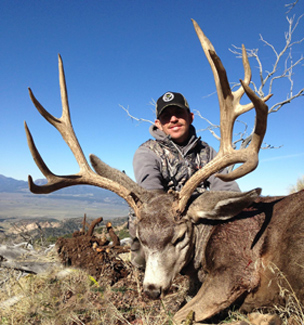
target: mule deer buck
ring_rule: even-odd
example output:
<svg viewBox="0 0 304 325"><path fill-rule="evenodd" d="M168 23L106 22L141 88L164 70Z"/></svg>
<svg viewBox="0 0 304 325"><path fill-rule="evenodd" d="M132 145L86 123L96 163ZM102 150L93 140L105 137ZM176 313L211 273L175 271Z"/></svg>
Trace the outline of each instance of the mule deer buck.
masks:
<svg viewBox="0 0 304 325"><path fill-rule="evenodd" d="M301 302L304 297L304 221L304 192L280 198L261 198L259 188L245 193L219 192L206 192L194 199L190 197L199 184L225 167L236 164L241 164L238 168L226 175L215 174L225 181L235 180L254 170L258 163L258 153L266 130L267 116L267 106L265 102L269 97L261 99L250 88L251 72L245 48L243 47L244 78L239 89L232 92L229 85L225 70L211 43L204 34L195 21L192 21L213 73L218 95L221 119L221 142L219 151L215 159L193 175L179 193L162 193L145 190L123 173L110 167L94 155L90 155L92 169L86 159L78 142L71 123L64 72L61 58L59 55L59 78L63 110L61 118L56 118L46 111L29 89L30 96L34 104L43 117L58 130L73 153L79 165L80 171L74 175L58 176L51 172L41 157L26 124L25 125L29 148L37 165L48 180L47 185L37 186L29 175L29 187L32 192L38 194L50 193L68 186L87 184L100 187L114 192L124 199L134 211L137 217L136 232L145 254L146 266L143 285L145 293L154 299L164 296L170 287L174 276L180 272L187 274L193 279L198 279L202 284L195 297L175 314L175 322L180 325L190 311L195 311L195 322L209 319L237 302L242 311L250 311L255 308L268 307L275 303L280 303L278 276L272 272L270 266L274 265L283 272ZM235 118L253 108L256 112L255 130L250 144L246 149L236 150L232 148L232 135ZM239 103L244 92L252 102L244 106Z"/></svg>

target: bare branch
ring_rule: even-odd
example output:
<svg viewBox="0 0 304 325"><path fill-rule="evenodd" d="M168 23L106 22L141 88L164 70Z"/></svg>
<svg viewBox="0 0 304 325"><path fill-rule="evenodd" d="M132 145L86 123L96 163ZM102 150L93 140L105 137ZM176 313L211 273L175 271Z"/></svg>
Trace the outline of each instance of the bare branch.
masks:
<svg viewBox="0 0 304 325"><path fill-rule="evenodd" d="M198 132L202 132L208 130L219 142L220 140L220 136L219 136L212 130L216 129L220 129L220 125L218 125L214 124L206 118L201 115L200 111L196 110L193 110L194 113L200 118L207 122L210 125L206 128L204 129L200 129L196 131Z"/></svg>
<svg viewBox="0 0 304 325"><path fill-rule="evenodd" d="M264 150L267 149L278 149L284 146L282 145L278 146L274 146L266 143L263 144L265 145L260 148Z"/></svg>
<svg viewBox="0 0 304 325"><path fill-rule="evenodd" d="M270 48L275 55L275 61L271 71L264 70L258 53L258 49L248 49L247 52L248 58L253 57L257 61L260 79L260 86L258 87L253 83L255 90L261 97L265 96L263 89L269 80L269 87L267 93L269 95L272 91L274 81L281 78L288 77L291 81L292 70L295 66L299 65L303 60L303 55L295 62L293 64L291 50L294 45L299 44L303 42L304 38L296 41L291 42L293 34L299 23L301 19L304 15L301 15L294 24L294 17L287 17L288 25L288 32L285 33L285 44L283 48L280 52L277 51L273 44L267 41L260 34L260 39L264 44ZM289 53L285 60L285 67L283 72L279 75L275 75L279 69L279 63L281 62L282 58L287 52L289 49ZM241 48L234 45L231 46L235 49L228 49L239 58L241 54ZM264 78L263 73L266 72L266 76ZM291 92L292 94L292 87Z"/></svg>
<svg viewBox="0 0 304 325"><path fill-rule="evenodd" d="M264 97L272 93L274 83L285 78L289 81L290 86L287 93L286 99L273 104L269 109L268 113L273 113L278 111L282 107L298 97L303 96L304 92L304 87L295 93L293 76L295 67L300 66L304 59L303 55L301 53L300 57L294 60L293 55L294 46L301 44L304 40L304 38L297 40L292 40L293 35L300 22L304 15L300 15L296 21L294 16L290 17L286 17L288 24L288 29L284 36L285 38L285 43L282 49L279 51L275 48L273 44L266 40L260 34L260 40L271 50L275 57L273 65L270 71L265 70L260 59L258 49L247 49L247 54L249 58L253 58L256 59L260 82L258 86L253 80L251 83L256 93L263 98ZM251 139L250 140L251 134L245 139L246 133L243 137L233 142L234 144L241 143L241 147L250 143ZM241 48L234 45L232 45L232 49L229 49L237 58L241 58ZM282 146L275 146L267 144L263 149L271 149L279 148ZM290 10L295 6L298 1L296 1L286 6L290 6ZM266 85L268 85L268 89L265 89Z"/></svg>
<svg viewBox="0 0 304 325"><path fill-rule="evenodd" d="M275 104L269 109L269 113L277 112L281 107L289 103L296 98L297 98L304 95L304 88L302 88L297 94L292 96L293 97L288 98L285 100L281 102Z"/></svg>
<svg viewBox="0 0 304 325"><path fill-rule="evenodd" d="M149 103L150 107L151 105L151 110L155 117L156 115L156 101L152 98L150 102Z"/></svg>
<svg viewBox="0 0 304 325"><path fill-rule="evenodd" d="M141 123L142 122L147 122L153 125L155 123L150 120L141 118L138 118L130 114L129 107L127 108L123 107L125 106L119 105L127 114L131 119Z"/></svg>
<svg viewBox="0 0 304 325"><path fill-rule="evenodd" d="M286 12L287 15L295 6L298 2L300 0L297 0L293 2L288 4L285 4L285 6L288 10Z"/></svg>
<svg viewBox="0 0 304 325"><path fill-rule="evenodd" d="M234 141L233 143L233 147L236 148L236 144L240 141L246 137L248 126L248 124L243 121L239 120L237 120L235 121L244 125L244 129L243 132L239 132L239 133L235 135L239 137L239 140Z"/></svg>

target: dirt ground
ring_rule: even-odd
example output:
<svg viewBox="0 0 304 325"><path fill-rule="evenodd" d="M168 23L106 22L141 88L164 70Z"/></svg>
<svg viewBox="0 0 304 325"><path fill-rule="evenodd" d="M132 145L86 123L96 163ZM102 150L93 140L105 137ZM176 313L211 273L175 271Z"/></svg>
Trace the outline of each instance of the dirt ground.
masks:
<svg viewBox="0 0 304 325"><path fill-rule="evenodd" d="M56 244L57 251L62 262L66 266L78 267L85 270L98 281L102 275L102 277L107 277L109 284L112 285L121 279L126 277L130 272L128 265L128 263L119 258L119 254L123 253L127 253L130 249L119 246L115 246L111 247L107 246L98 246L98 240L100 239L94 236L80 235L72 238L59 238Z"/></svg>

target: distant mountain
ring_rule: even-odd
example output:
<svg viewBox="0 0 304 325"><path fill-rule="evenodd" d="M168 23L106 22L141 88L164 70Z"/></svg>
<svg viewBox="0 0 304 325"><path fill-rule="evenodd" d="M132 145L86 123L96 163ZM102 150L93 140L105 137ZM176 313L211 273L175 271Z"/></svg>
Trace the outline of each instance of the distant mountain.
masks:
<svg viewBox="0 0 304 325"><path fill-rule="evenodd" d="M27 189L28 191L28 184L26 181L16 180L12 178L8 177L3 176L5 175L0 175L0 192L16 193L25 192Z"/></svg>
<svg viewBox="0 0 304 325"><path fill-rule="evenodd" d="M86 185L79 185L62 189L53 193L48 195L49 198L54 198L58 199L62 198L66 199L91 200L108 201L106 202L118 203L125 202L119 196L112 192L104 189L92 186ZM32 195L29 190L27 181L17 180L0 174L0 192L13 193L22 193L26 195ZM34 181L38 185L42 185L47 183L46 179L39 179Z"/></svg>

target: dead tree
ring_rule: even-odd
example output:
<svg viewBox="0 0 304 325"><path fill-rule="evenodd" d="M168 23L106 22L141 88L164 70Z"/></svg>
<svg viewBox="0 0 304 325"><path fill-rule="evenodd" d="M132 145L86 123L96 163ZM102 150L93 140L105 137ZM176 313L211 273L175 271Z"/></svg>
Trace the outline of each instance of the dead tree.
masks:
<svg viewBox="0 0 304 325"><path fill-rule="evenodd" d="M252 80L251 83L256 94L261 98L265 98L271 94L274 86L280 81L287 80L289 84L289 89L287 90L286 97L275 101L271 106L269 104L268 114L277 112L283 107L300 97L304 95L304 88L299 85L295 85L293 77L297 72L303 62L304 58L302 53L296 54L294 48L303 43L304 38L295 40L293 37L304 15L300 15L296 20L295 16L289 17L288 15L297 3L299 1L295 1L285 6L289 9L286 14L286 18L288 26L284 36L285 42L280 50L275 48L271 41L265 40L261 34L259 39L264 45L270 49L274 57L271 70L267 70L264 65L259 53L259 49L246 49L248 58L256 61L258 69L258 76L257 80ZM236 121L244 126L238 133L234 135L232 146L240 149L245 148L251 143L254 127L249 127L247 123L241 120ZM220 125L213 122L202 115L200 111L194 110L195 114L208 125L203 128L197 129L197 132L209 131L213 137L220 141ZM120 106L132 120L139 122L147 122L154 125L153 121L132 115L129 109L120 105ZM242 58L242 48L237 46L232 45L231 51L238 58ZM270 149L282 147L279 143L274 145L263 143L262 149ZM231 89L237 88L241 85L238 83L231 83ZM230 166L228 170L232 170L234 166ZM152 106L156 102L152 100Z"/></svg>

